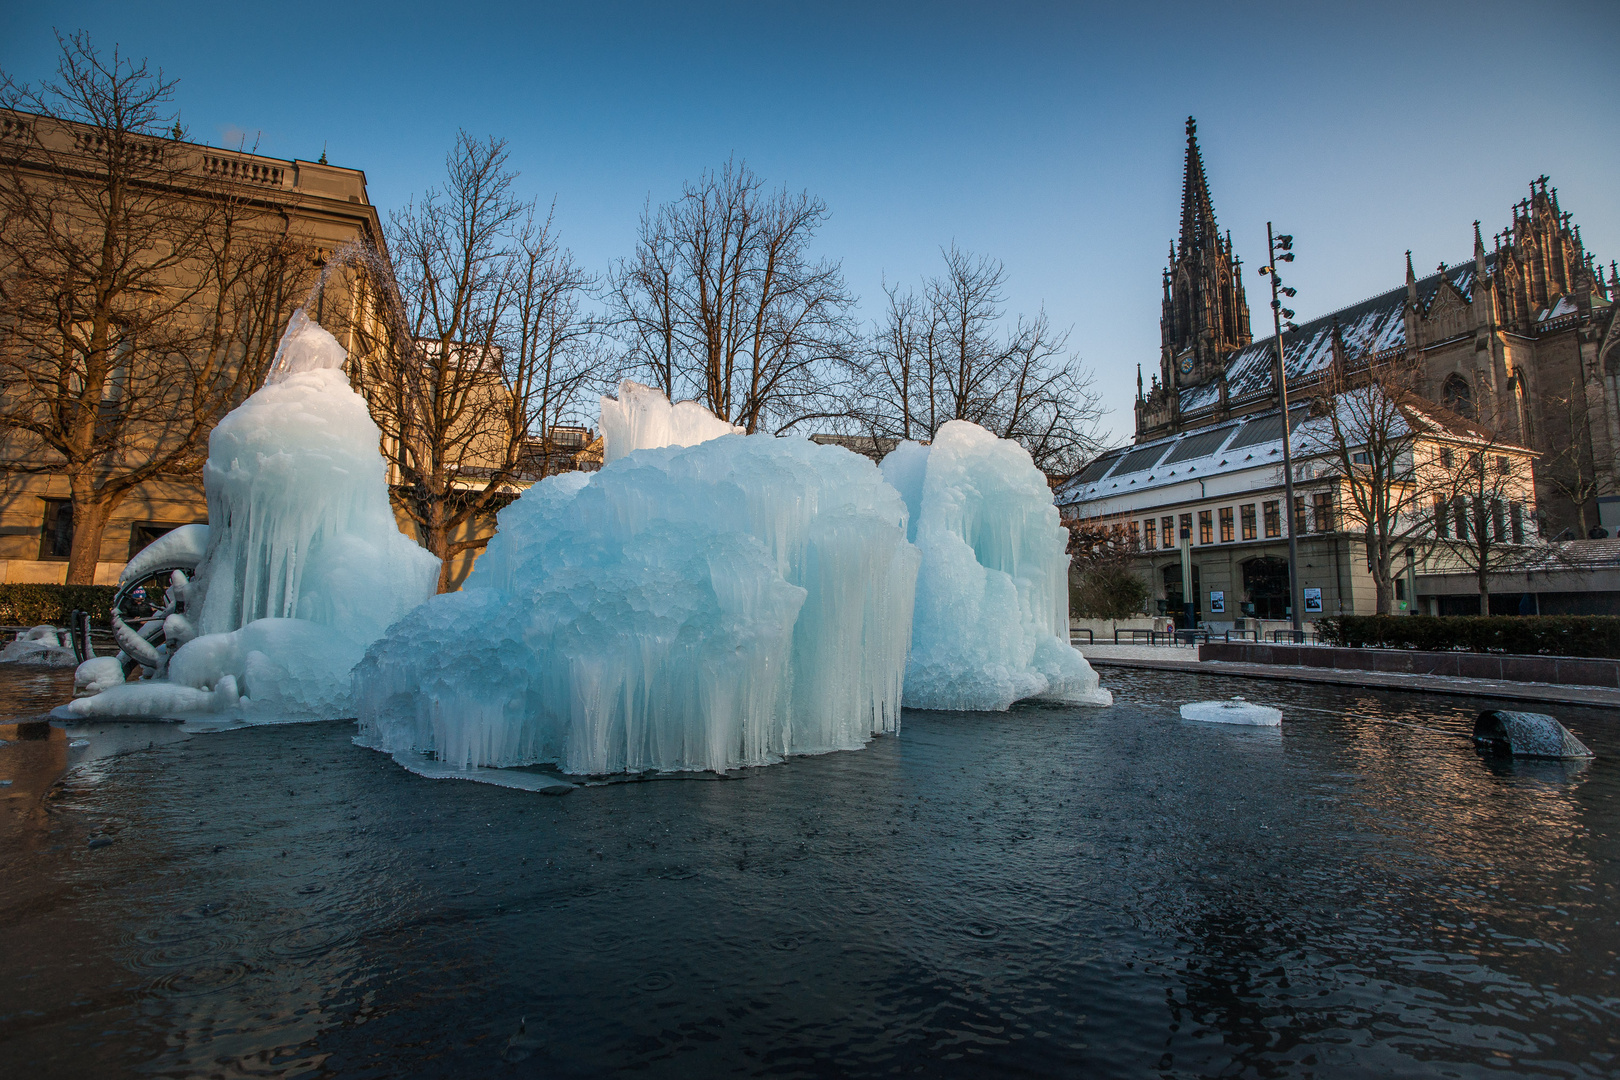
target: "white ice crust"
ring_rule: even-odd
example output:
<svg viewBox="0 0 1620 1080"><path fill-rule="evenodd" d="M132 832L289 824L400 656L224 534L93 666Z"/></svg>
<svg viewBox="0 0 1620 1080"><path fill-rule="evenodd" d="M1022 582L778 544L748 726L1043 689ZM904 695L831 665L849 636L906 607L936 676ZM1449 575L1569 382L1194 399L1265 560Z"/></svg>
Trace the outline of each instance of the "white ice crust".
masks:
<svg viewBox="0 0 1620 1080"><path fill-rule="evenodd" d="M154 569L206 539L206 552L187 586L183 644L168 658L166 678L123 684L73 701L65 708L76 715L166 716L181 712L226 711L252 721L353 716L349 671L386 627L434 592L439 561L399 532L388 497L378 429L341 368L346 357L338 341L299 310L290 322L266 385L221 421L211 435L204 478L210 525L172 532L131 562Z"/></svg>
<svg viewBox="0 0 1620 1080"><path fill-rule="evenodd" d="M56 667L74 667L78 662L70 641L69 632L48 624L34 627L19 634L18 638L0 650L0 663L17 663Z"/></svg>
<svg viewBox="0 0 1620 1080"><path fill-rule="evenodd" d="M178 527L163 535L143 549L127 563L120 575L120 585L140 580L163 568L184 567L195 567L206 554L209 536L207 524L195 523Z"/></svg>
<svg viewBox="0 0 1620 1080"><path fill-rule="evenodd" d="M903 497L910 511L910 537L922 553L904 698L907 707L950 710L1004 710L1017 701L1028 699L1105 706L1113 702L1084 657L1068 643L1068 541L1045 478L1024 449L966 421L951 421L940 429L931 445L903 442L882 463L883 474Z"/></svg>
<svg viewBox="0 0 1620 1080"><path fill-rule="evenodd" d="M609 464L637 450L670 446L687 447L728 434L742 434L744 429L728 423L695 402L672 403L661 391L627 379L618 384L618 398L601 397L601 424L604 464Z"/></svg>
<svg viewBox="0 0 1620 1080"><path fill-rule="evenodd" d="M460 768L552 763L571 774L646 770L718 770L776 762L789 755L858 748L875 734L896 731L919 554L905 539L905 505L870 462L845 450L796 439L731 435L729 425L708 425L715 438L682 447L703 425L660 427L673 412L661 394L634 386L602 420L612 446L616 423L633 439L671 443L618 456L597 473L548 477L501 512L496 535L461 592L435 597L373 646L355 673L362 743L396 755L429 754L443 765Z"/></svg>
<svg viewBox="0 0 1620 1080"><path fill-rule="evenodd" d="M1225 701L1207 701L1184 704L1180 708L1180 715L1187 720L1243 725L1272 727L1281 725L1282 713L1276 708L1249 703L1239 696Z"/></svg>

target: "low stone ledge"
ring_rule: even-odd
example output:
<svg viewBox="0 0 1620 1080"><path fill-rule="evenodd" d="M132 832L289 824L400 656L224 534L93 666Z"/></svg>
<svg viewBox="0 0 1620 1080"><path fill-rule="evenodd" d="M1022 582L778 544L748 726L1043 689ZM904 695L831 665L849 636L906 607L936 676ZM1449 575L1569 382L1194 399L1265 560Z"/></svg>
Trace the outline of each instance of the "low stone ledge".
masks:
<svg viewBox="0 0 1620 1080"><path fill-rule="evenodd" d="M1455 677L1510 682L1526 682L1620 688L1620 660L1457 652L1426 652L1407 650L1232 642L1213 642L1199 646L1199 660Z"/></svg>

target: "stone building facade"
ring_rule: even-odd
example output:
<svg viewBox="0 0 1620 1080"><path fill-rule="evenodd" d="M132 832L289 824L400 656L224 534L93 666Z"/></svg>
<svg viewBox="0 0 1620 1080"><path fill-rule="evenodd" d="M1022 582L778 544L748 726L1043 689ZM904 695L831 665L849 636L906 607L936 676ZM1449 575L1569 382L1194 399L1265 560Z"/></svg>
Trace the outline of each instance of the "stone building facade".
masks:
<svg viewBox="0 0 1620 1080"><path fill-rule="evenodd" d="M1401 357L1419 372L1418 390L1425 396L1538 452L1537 499L1547 535L1583 535L1601 523L1611 531L1620 526L1620 324L1614 315L1615 265L1607 273L1582 243L1579 228L1545 175L1531 182L1529 195L1511 208L1509 224L1487 243L1474 222L1472 259L1418 277L1407 252L1404 284L1301 325L1283 336L1291 396L1307 393L1338 356ZM1238 257L1218 230L1193 122L1188 120L1181 237L1163 277L1162 348L1158 375L1139 391L1135 407L1136 441L1144 442L1275 408L1275 337L1253 340Z"/></svg>
<svg viewBox="0 0 1620 1080"><path fill-rule="evenodd" d="M162 151L177 165L168 175L194 178L195 188L173 190L175 199L202 198L228 183L241 211L253 218L253 229L286 238L306 265L292 267L287 276L284 309L271 320L276 336L333 251L356 239L382 247L383 237L377 210L369 203L364 172L315 162L220 150L177 140L166 141ZM67 478L54 467L52 453L7 437L0 451L0 582L63 582L73 530ZM96 583L113 584L129 556L171 528L208 519L200 471L162 474L139 485L119 502L105 526L95 571ZM47 185L73 147L95 137L94 129L22 113L0 111L0 157L9 177ZM335 277L320 294L314 315L354 351L353 329L366 314L358 309L369 303L362 289ZM0 298L0 348L19 348L7 330L15 317ZM117 410L116 380L110 380L102 408Z"/></svg>

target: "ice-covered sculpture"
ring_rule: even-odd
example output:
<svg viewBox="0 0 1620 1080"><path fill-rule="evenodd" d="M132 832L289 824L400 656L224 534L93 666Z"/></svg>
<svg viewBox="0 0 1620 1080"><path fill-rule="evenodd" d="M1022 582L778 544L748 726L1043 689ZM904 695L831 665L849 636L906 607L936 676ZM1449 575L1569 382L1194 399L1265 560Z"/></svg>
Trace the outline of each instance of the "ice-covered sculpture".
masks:
<svg viewBox="0 0 1620 1080"><path fill-rule="evenodd" d="M245 719L325 718L354 715L349 671L386 627L434 592L439 561L399 532L389 500L379 430L341 368L347 356L339 343L300 309L289 323L265 386L220 421L210 436L204 479L210 525L176 530L136 556L123 576L132 582L160 570L174 570L166 606L139 632L115 619L114 629L125 652L148 668L149 679L107 687L105 665L82 671L81 696L65 707L74 716L160 716L197 712L228 712Z"/></svg>
<svg viewBox="0 0 1620 1080"><path fill-rule="evenodd" d="M796 439L736 435L710 416L709 431L658 429L671 408L658 392L636 387L604 408L607 465L597 473L546 478L501 512L497 532L461 592L435 597L371 647L355 674L362 743L391 753L408 766L426 753L456 768L553 763L571 774L645 770L719 770L778 761L785 756L860 747L876 733L896 731L919 555L905 537L905 506L870 461L845 450ZM647 446L689 437L696 445Z"/></svg>
<svg viewBox="0 0 1620 1080"><path fill-rule="evenodd" d="M910 510L910 537L922 553L904 698L908 707L951 710L1004 710L1018 700L1033 699L1092 705L1111 705L1112 697L1068 638L1068 541L1045 478L1024 449L967 421L951 421L938 431L931 445L903 442L882 463L883 474L900 492Z"/></svg>

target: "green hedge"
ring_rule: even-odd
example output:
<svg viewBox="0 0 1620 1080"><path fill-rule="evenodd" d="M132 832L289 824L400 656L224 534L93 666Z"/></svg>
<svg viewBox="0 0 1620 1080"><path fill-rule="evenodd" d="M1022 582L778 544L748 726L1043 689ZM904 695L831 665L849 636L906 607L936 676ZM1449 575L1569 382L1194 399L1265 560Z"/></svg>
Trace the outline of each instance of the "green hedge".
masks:
<svg viewBox="0 0 1620 1080"><path fill-rule="evenodd" d="M103 626L109 625L111 601L116 590L114 586L66 585L35 583L0 584L0 625L29 626L45 624L66 627L68 612L81 608L89 612L94 623Z"/></svg>
<svg viewBox="0 0 1620 1080"><path fill-rule="evenodd" d="M1317 635L1324 643L1352 647L1367 647L1438 651L1459 651L1603 658L1620 658L1620 617L1612 616L1374 616L1327 617L1316 622Z"/></svg>

